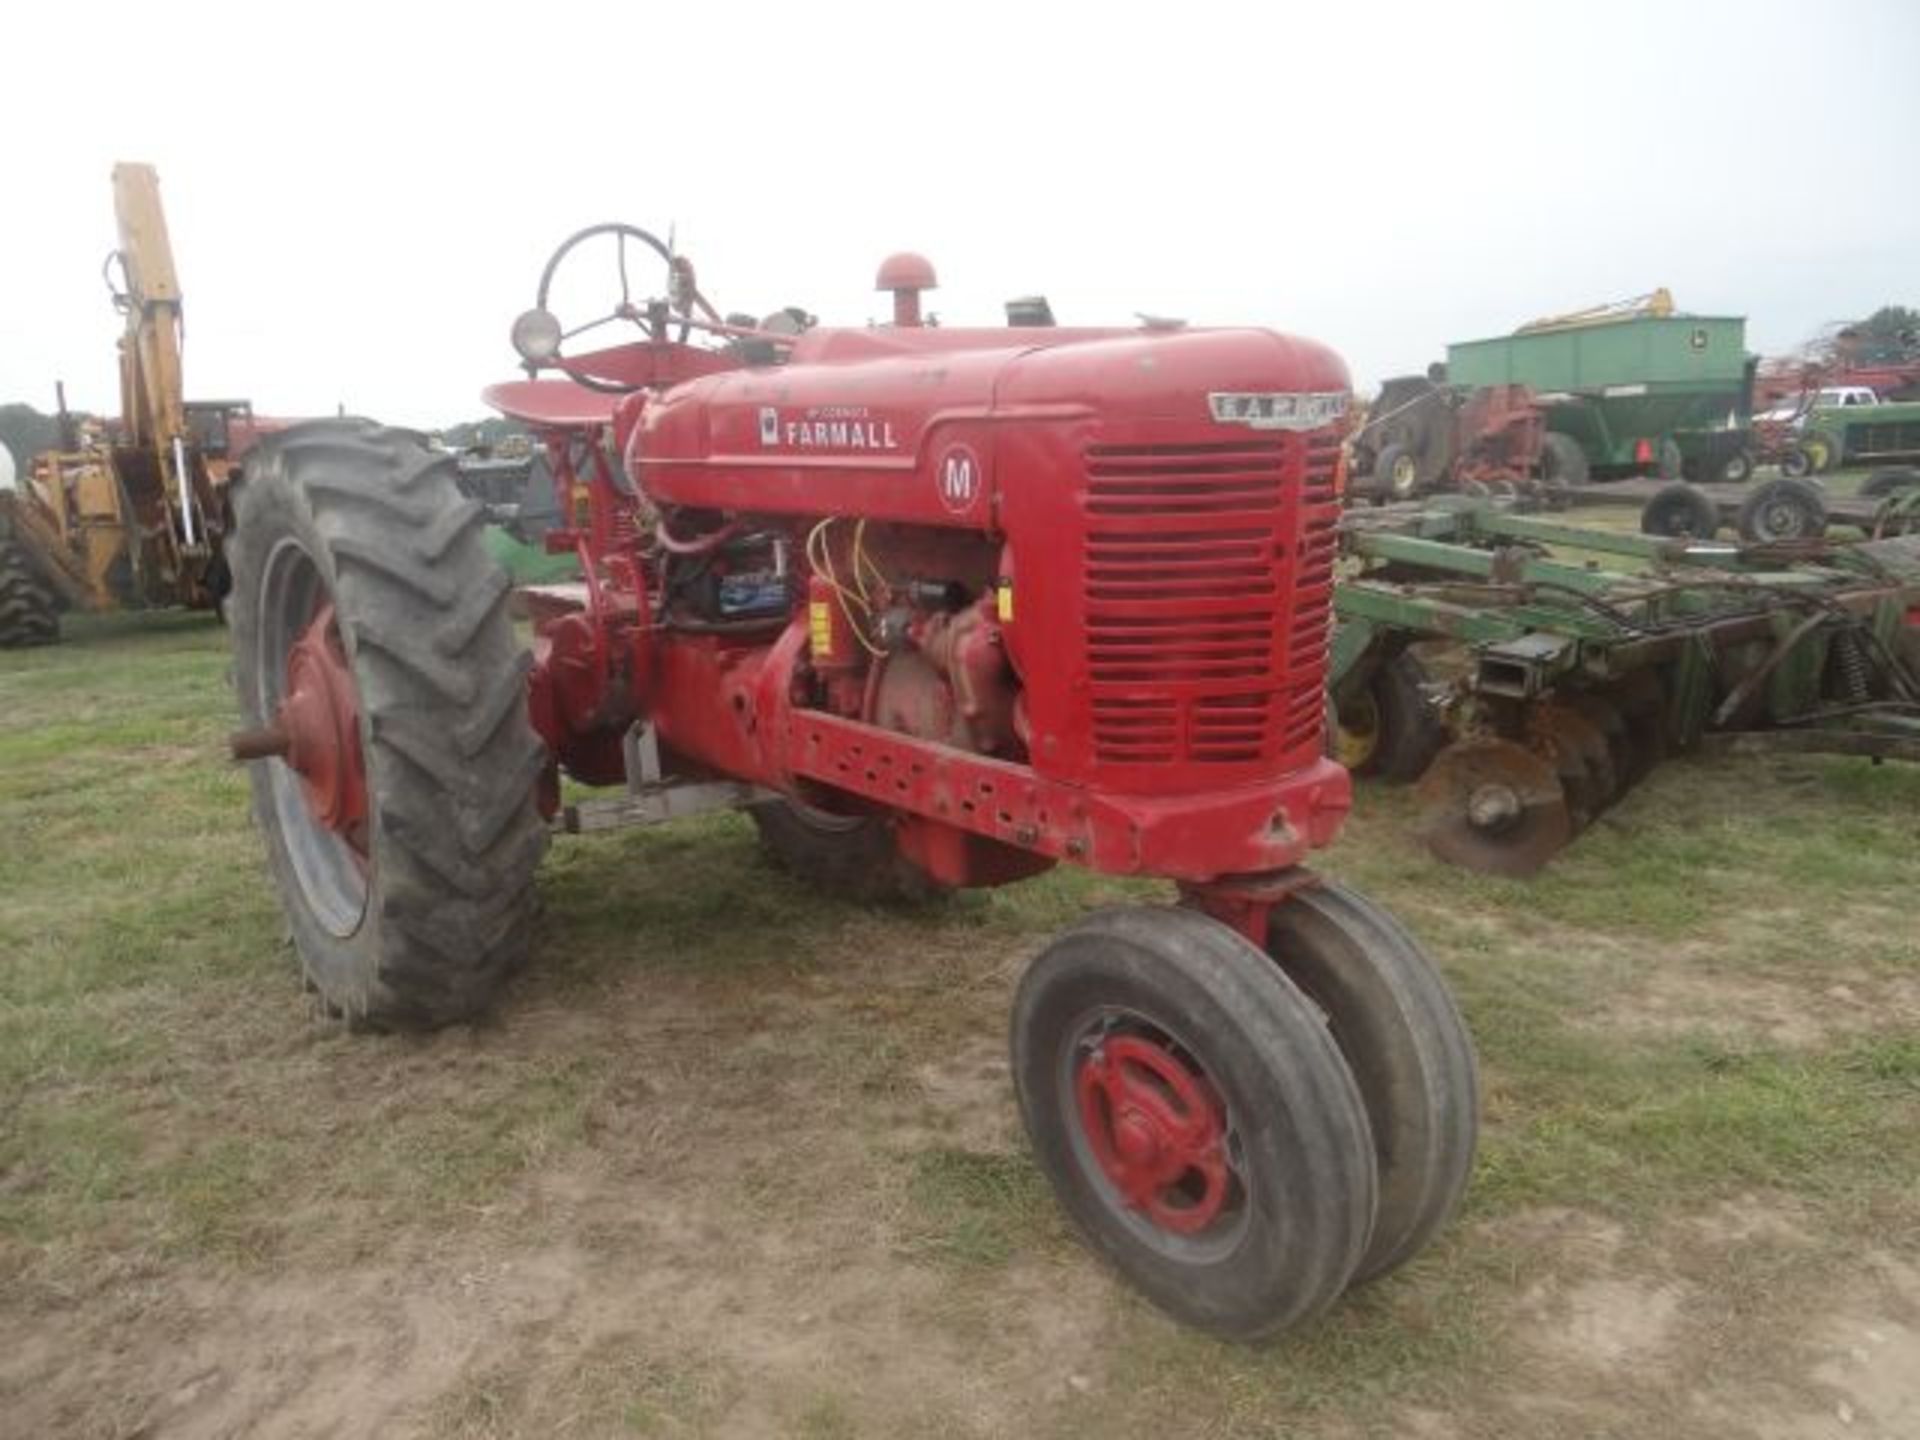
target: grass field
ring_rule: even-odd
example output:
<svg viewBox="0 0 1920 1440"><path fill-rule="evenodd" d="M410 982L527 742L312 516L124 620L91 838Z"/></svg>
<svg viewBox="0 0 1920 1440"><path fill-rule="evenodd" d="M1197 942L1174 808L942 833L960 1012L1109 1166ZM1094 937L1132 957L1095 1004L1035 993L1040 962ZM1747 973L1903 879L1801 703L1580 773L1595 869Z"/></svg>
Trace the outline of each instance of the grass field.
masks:
<svg viewBox="0 0 1920 1440"><path fill-rule="evenodd" d="M1394 907L1441 959L1475 1032L1485 1070L1484 1145L1465 1215L1419 1263L1350 1298L1318 1328L1253 1350L1180 1332L1108 1278L1067 1233L1019 1137L1003 1053L1006 1004L1024 959L1089 904L1160 892L1067 873L915 913L869 914L818 898L767 866L738 819L556 845L543 876L545 917L536 959L487 1024L422 1039L347 1035L302 997L244 804L244 779L220 755L231 708L222 631L178 616L74 623L67 646L0 657L0 1426L6 1436L1079 1436L1909 1436L1920 1434L1920 937L1911 896L1920 847L1920 771L1829 761L1670 763L1530 885L1442 870L1405 835L1406 797L1371 788L1326 867Z"/></svg>

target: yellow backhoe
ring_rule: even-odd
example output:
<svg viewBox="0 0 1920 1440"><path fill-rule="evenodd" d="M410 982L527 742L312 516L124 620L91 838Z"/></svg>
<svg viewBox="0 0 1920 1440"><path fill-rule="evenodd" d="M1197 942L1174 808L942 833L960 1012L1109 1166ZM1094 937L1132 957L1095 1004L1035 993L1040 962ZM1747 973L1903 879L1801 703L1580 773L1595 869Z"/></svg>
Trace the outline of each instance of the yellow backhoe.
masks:
<svg viewBox="0 0 1920 1440"><path fill-rule="evenodd" d="M60 610L178 606L215 608L228 584L221 549L229 519L225 491L229 473L261 427L245 401L186 402L182 384L182 301L155 172L149 165L121 163L112 174L118 245L104 264L108 287L125 323L119 343L120 416L106 423L69 414L62 390L60 448L35 456L28 474L0 492L0 647L50 643L57 639Z"/></svg>

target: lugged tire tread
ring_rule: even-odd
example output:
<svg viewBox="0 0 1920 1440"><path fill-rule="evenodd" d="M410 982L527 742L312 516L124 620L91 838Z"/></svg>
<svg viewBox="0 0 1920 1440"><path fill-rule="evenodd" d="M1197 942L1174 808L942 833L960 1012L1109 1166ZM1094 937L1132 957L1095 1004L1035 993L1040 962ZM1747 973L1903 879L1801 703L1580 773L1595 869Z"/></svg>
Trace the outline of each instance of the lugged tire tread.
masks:
<svg viewBox="0 0 1920 1440"><path fill-rule="evenodd" d="M451 458L423 450L416 435L355 420L329 420L298 427L256 449L235 494L240 520L233 543L236 570L257 574L269 536L253 537L247 519L270 502L304 515L327 552L336 606L361 693L376 830L373 937L377 950L373 982L324 996L355 1019L399 1028L430 1028L471 1018L486 1008L506 976L524 962L533 935L533 877L549 840L533 794L548 757L526 714L528 660L504 607L511 584L483 545L480 507L458 495Z"/></svg>
<svg viewBox="0 0 1920 1440"><path fill-rule="evenodd" d="M33 573L13 543L0 540L0 648L24 648L57 642L59 634L58 615L52 595Z"/></svg>

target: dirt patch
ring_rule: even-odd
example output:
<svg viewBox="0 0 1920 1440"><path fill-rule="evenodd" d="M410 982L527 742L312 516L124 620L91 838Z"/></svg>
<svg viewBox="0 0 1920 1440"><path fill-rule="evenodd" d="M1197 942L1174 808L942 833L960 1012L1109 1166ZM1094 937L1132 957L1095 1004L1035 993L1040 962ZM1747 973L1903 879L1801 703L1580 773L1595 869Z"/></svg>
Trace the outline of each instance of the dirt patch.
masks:
<svg viewBox="0 0 1920 1440"><path fill-rule="evenodd" d="M1920 1265L1909 1255L1885 1251L1837 1256L1802 1202L1789 1196L1755 1193L1735 1197L1643 1238L1576 1209L1526 1211L1481 1228L1531 1278L1510 1305L1508 1324L1527 1360L1513 1367L1507 1392L1496 1397L1500 1416L1457 1433L1675 1434L1763 1437L1767 1440L1909 1440L1920 1433ZM1445 1415L1421 1421L1433 1434L1452 1434Z"/></svg>
<svg viewBox="0 0 1920 1440"><path fill-rule="evenodd" d="M569 1246L496 1254L450 1252L399 1270L385 1264L329 1274L179 1276L104 1313L56 1317L0 1361L0 1395L9 1395L13 1433L86 1437L259 1437L652 1433L787 1434L811 1415L841 1414L877 1431L938 1417L961 1433L1014 1434L1037 1396L1065 1399L1100 1375L1097 1332L1113 1301L1100 1277L1020 1264L995 1283L990 1327L955 1311L936 1274L877 1255L866 1263L820 1265L777 1236L741 1265L708 1266L701 1253L657 1246L623 1260Z"/></svg>
<svg viewBox="0 0 1920 1440"><path fill-rule="evenodd" d="M1573 1362L1601 1369L1613 1369L1660 1354L1669 1344L1687 1292L1680 1286L1615 1279L1597 1279L1573 1285L1553 1303L1540 1296L1535 1300L1531 1342Z"/></svg>
<svg viewBox="0 0 1920 1440"><path fill-rule="evenodd" d="M1769 976L1692 968L1677 960L1672 965L1649 966L1608 994L1587 1025L1657 1036L1698 1033L1726 1040L1757 1042L1789 1048L1810 1048L1840 1036L1920 1024L1920 978L1850 972L1817 988Z"/></svg>
<svg viewBox="0 0 1920 1440"><path fill-rule="evenodd" d="M1820 1243L1811 1229L1804 1206L1786 1197L1748 1194L1725 1201L1703 1214L1691 1217L1676 1229L1683 1237L1689 1233L1709 1246L1720 1249L1736 1246L1811 1247Z"/></svg>
<svg viewBox="0 0 1920 1440"><path fill-rule="evenodd" d="M1801 1383L1793 1388L1793 1398L1775 1414L1759 1418L1755 1428L1767 1440L1907 1440L1920 1433L1920 1270L1909 1260L1885 1252L1868 1256L1865 1276L1848 1276L1844 1300L1816 1312L1799 1347Z"/></svg>
<svg viewBox="0 0 1920 1440"><path fill-rule="evenodd" d="M200 1154L209 1135L251 1135L283 1157L309 1157L313 1197L283 1215L256 1214L257 1242L232 1262L157 1256L136 1272L108 1253L29 1258L16 1249L8 1328L31 1338L0 1349L0 1430L88 1439L355 1436L1009 1434L1107 1387L1102 1330L1130 1312L1103 1271L1082 1254L991 1209L1001 1192L963 1193L952 1212L915 1210L914 1180L928 1153L978 1161L1029 1201L1036 1186L1021 1155L1004 1051L1005 960L989 945L930 980L923 956L872 946L841 972L745 975L638 968L529 979L503 1021L417 1040L356 1037L299 1020L297 1004L236 1012L234 1025L183 1024L167 1083L196 1087L197 1105L182 1108L157 1084L126 1095L138 1164L195 1178L185 1198L201 1199ZM932 1232L983 1211L993 1228L990 1262ZM221 1176L235 1205L279 1176ZM227 1067L235 1048L249 1057L244 1085Z"/></svg>
<svg viewBox="0 0 1920 1440"><path fill-rule="evenodd" d="M1520 1211L1479 1226L1484 1238L1500 1251L1511 1253L1522 1264L1551 1254L1558 1265L1572 1270L1589 1271L1610 1269L1626 1240L1626 1232L1618 1222L1570 1207L1541 1207Z"/></svg>
<svg viewBox="0 0 1920 1440"><path fill-rule="evenodd" d="M999 1151L1014 1149L1022 1140L1013 1090L1010 1065L1004 1045L996 1037L981 1037L955 1054L918 1065L912 1072L930 1110L945 1121L952 1143L974 1150Z"/></svg>

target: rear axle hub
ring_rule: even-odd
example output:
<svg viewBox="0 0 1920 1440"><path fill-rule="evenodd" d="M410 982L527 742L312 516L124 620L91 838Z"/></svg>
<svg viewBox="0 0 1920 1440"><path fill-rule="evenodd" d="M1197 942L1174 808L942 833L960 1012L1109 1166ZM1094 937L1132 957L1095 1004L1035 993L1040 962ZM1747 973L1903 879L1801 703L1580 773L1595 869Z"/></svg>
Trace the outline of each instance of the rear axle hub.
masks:
<svg viewBox="0 0 1920 1440"><path fill-rule="evenodd" d="M235 760L282 759L300 778L305 801L316 821L325 828L350 837L363 826L367 815L366 775L359 733L359 695L339 636L332 604L322 608L289 650L284 694L269 724L256 730L237 732L228 739Z"/></svg>

